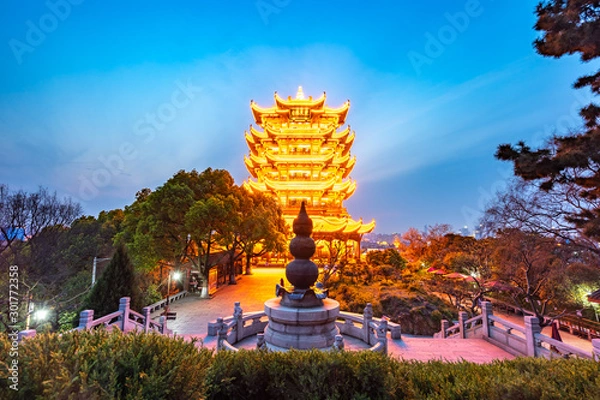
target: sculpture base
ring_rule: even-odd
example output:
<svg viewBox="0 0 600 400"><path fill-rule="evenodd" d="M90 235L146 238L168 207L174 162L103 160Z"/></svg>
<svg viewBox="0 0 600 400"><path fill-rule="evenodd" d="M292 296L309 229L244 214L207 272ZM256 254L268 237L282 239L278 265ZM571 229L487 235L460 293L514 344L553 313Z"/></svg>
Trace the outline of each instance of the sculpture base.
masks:
<svg viewBox="0 0 600 400"><path fill-rule="evenodd" d="M304 290L297 289L289 290L286 288L276 284L276 295L281 297L281 305L289 307L308 308L323 306L323 301L327 296L327 291L321 291L316 288L312 288Z"/></svg>
<svg viewBox="0 0 600 400"><path fill-rule="evenodd" d="M270 320L263 334L268 345L286 349L294 348L303 350L310 349L321 349L331 347L335 341L335 337L339 332L335 323L339 314L339 303L331 299L322 300L323 304L315 307L293 307L282 305L280 297L265 301L265 312Z"/></svg>

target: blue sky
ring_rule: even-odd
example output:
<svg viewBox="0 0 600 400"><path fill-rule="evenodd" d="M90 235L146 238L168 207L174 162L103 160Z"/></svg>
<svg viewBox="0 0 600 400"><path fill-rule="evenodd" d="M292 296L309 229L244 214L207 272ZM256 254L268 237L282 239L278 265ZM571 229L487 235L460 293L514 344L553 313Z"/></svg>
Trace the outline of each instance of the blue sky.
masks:
<svg viewBox="0 0 600 400"><path fill-rule="evenodd" d="M329 106L337 107L350 98L351 108L348 121L357 134L353 152L359 159L351 176L359 182L356 194L345 204L354 218L377 219L376 233L400 232L429 224L474 225L484 205L510 176L510 166L493 159L497 144L522 140L538 145L553 132L564 133L581 125L575 111L590 99L588 92L572 90L572 81L593 68L572 57L557 60L540 57L533 49L536 1L511 0L502 2L485 0L411 2L401 1L303 1L297 0L231 1L109 1L73 0L27 1L6 0L0 20L0 172L0 181L15 189L35 190L40 184L81 202L88 215L130 204L139 188L155 188L180 169L227 168L239 184L248 177L242 158L248 152L243 133L253 121L249 107L251 98L263 106L271 106L275 90L285 98L302 85L305 93L316 97L326 90Z"/></svg>

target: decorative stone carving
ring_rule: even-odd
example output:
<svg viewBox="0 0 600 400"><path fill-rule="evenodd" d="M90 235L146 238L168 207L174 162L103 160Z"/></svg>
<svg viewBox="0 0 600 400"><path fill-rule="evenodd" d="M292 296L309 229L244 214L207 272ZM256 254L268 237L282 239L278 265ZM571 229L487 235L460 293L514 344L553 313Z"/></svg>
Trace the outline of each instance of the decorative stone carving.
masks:
<svg viewBox="0 0 600 400"><path fill-rule="evenodd" d="M235 319L239 319L242 318L243 314L243 311L240 305L240 302L235 302L234 305L234 313L233 315Z"/></svg>
<svg viewBox="0 0 600 400"><path fill-rule="evenodd" d="M335 340L333 345L333 349L336 350L340 351L344 350L344 341L343 336L338 334L338 335L335 336Z"/></svg>
<svg viewBox="0 0 600 400"><path fill-rule="evenodd" d="M257 345L256 345L258 350L263 350L267 349L267 345L265 341L264 333L261 333L257 334Z"/></svg>

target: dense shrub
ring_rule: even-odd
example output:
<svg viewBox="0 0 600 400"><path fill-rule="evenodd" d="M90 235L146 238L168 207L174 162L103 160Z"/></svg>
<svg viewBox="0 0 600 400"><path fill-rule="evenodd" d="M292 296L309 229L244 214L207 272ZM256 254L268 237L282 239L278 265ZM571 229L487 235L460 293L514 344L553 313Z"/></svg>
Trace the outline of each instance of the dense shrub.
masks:
<svg viewBox="0 0 600 400"><path fill-rule="evenodd" d="M292 352L284 353L252 352L219 353L208 372L207 398L212 399L451 399L521 400L534 399L600 399L600 363L589 360L563 359L550 361L543 359L523 358L489 364L430 362L401 362L371 353L349 353Z"/></svg>
<svg viewBox="0 0 600 400"><path fill-rule="evenodd" d="M442 319L452 320L457 318L457 312L450 307L435 295L428 293L416 285L403 282L378 281L367 286L337 281L334 281L330 288L329 296L339 302L342 310L351 312L362 313L366 304L371 303L373 307L374 315L378 317L386 314L392 321L401 324L403 334L432 335L440 330Z"/></svg>
<svg viewBox="0 0 600 400"><path fill-rule="evenodd" d="M195 343L156 334L109 332L100 330L91 332L71 332L63 334L44 334L22 341L19 347L19 391L15 394L8 386L6 363L11 361L5 350L9 344L5 336L0 341L0 354L2 365L0 369L0 393L13 394L13 398L30 399L111 399L115 398L130 399L202 399L204 376L212 358L212 351L207 349L198 350Z"/></svg>
<svg viewBox="0 0 600 400"><path fill-rule="evenodd" d="M561 359L550 361L544 359L522 358L488 364L429 362L403 362L368 352L340 352L292 351L279 353L264 351L221 352L215 355L210 350L197 348L196 344L153 334L129 334L97 332L40 335L19 345L19 393L8 389L7 366L10 343L4 334L0 340L0 398L31 399L261 399L505 399L600 399L600 363L591 360Z"/></svg>
<svg viewBox="0 0 600 400"><path fill-rule="evenodd" d="M380 354L368 352L353 353L349 352L329 352L313 351L291 351L284 353L261 351L241 351L237 353L218 353L207 375L208 399L370 399L385 398L393 383L392 364L388 358Z"/></svg>
<svg viewBox="0 0 600 400"><path fill-rule="evenodd" d="M519 358L511 361L498 361L491 364L476 364L467 362L455 363L444 363L439 361L402 363L397 363L395 370L395 398L420 399L481 399L492 400L517 399L522 400L533 399L600 399L600 363L589 360L571 359L559 359L551 361L538 358Z"/></svg>

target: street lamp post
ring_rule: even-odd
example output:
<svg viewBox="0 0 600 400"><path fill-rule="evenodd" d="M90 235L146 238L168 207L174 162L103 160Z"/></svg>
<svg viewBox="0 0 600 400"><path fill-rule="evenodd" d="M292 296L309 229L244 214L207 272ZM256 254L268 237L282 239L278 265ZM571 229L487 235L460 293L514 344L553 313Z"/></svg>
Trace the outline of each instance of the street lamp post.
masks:
<svg viewBox="0 0 600 400"><path fill-rule="evenodd" d="M31 315L35 316L34 317L34 320L38 322L43 321L47 319L49 311L46 309L42 308L35 310L35 306L33 302L30 302L29 307L26 318L26 323L25 330L29 330L30 326Z"/></svg>
<svg viewBox="0 0 600 400"><path fill-rule="evenodd" d="M102 261L106 261L112 259L110 258L98 258L95 256L93 260L93 264L92 277L91 286L94 286L96 281L97 262Z"/></svg>
<svg viewBox="0 0 600 400"><path fill-rule="evenodd" d="M31 293L28 298L27 312L26 317L25 330L28 330L30 326L30 323L31 315L33 312L34 308L34 304L31 300L32 298Z"/></svg>
<svg viewBox="0 0 600 400"><path fill-rule="evenodd" d="M173 272L169 271L168 276L167 290L166 305L164 313L166 317L169 311L170 297L171 278L171 275L173 275L173 279L177 282L180 278L182 274L178 271Z"/></svg>

